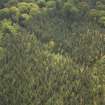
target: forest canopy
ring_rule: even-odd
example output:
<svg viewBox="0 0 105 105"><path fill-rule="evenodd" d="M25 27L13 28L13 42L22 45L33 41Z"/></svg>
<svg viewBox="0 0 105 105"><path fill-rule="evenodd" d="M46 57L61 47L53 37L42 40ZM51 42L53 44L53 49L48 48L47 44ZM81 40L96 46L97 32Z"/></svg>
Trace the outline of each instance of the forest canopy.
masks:
<svg viewBox="0 0 105 105"><path fill-rule="evenodd" d="M105 1L103 0L0 0L0 105L105 105Z"/></svg>

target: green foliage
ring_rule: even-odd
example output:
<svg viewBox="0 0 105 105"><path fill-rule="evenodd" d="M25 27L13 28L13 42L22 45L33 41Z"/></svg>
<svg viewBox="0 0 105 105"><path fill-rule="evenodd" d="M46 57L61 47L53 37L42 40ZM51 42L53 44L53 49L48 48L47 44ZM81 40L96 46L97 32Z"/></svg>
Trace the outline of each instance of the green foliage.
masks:
<svg viewBox="0 0 105 105"><path fill-rule="evenodd" d="M21 2L22 3L17 3L17 5L16 6L12 6L7 8L4 8L0 10L0 20L4 20L2 19L6 18L10 20L13 20L11 21L19 24L21 24L19 25L24 24L24 25L28 24L28 21L31 20L32 16L38 13L39 11L39 7L35 4L31 3Z"/></svg>
<svg viewBox="0 0 105 105"><path fill-rule="evenodd" d="M57 54L49 52L49 50L44 50L43 45L36 39L34 35L26 34L25 31L23 35L23 33L19 33L15 35L11 36L10 34L6 34L3 39L4 43L2 46L4 46L7 51L7 52L3 59L1 63L5 62L6 56L7 57L12 60L7 63L8 64L4 63L1 67L0 71L1 70L0 74L2 78L0 78L1 82L0 83L0 90L1 94L0 95L1 99L0 103L1 105L11 103L9 104L16 105L20 104L24 105L28 105L28 103L38 105L39 103L45 105L49 104L53 104L57 105L61 103L64 105L69 103L81 105L81 98L83 95L83 99L85 103L87 99L87 98L91 99L91 95L90 92L92 87L88 88L86 87L91 86L91 83L89 77L88 80L88 84L86 85L84 84L85 80L87 74L88 77L89 73L85 74L81 68L81 70L77 68L79 66L76 66L73 62L70 57L59 54L60 53ZM89 100L89 103L91 103L91 100ZM87 92L84 90L87 89ZM80 88L83 87L84 89ZM7 43L4 42L9 42Z"/></svg>
<svg viewBox="0 0 105 105"><path fill-rule="evenodd" d="M84 12L88 12L89 10L89 4L86 2L80 2L78 6L78 7L82 13L82 10Z"/></svg>
<svg viewBox="0 0 105 105"><path fill-rule="evenodd" d="M105 28L105 0L7 0L1 0L0 3L0 66L0 105L105 105Z"/></svg>
<svg viewBox="0 0 105 105"><path fill-rule="evenodd" d="M14 33L18 32L18 28L19 29L17 25L13 24L11 20L4 19L1 23L1 28L4 33Z"/></svg>
<svg viewBox="0 0 105 105"><path fill-rule="evenodd" d="M101 24L104 26L105 24L105 17L103 16L104 17L100 17L99 22Z"/></svg>
<svg viewBox="0 0 105 105"><path fill-rule="evenodd" d="M69 2L65 2L64 6L64 10L71 13L78 13L79 11L77 7L71 3Z"/></svg>
<svg viewBox="0 0 105 105"><path fill-rule="evenodd" d="M104 2L100 0L101 1L98 1L97 0L96 5L95 9L91 9L90 12L90 16L94 17L92 18L97 18L97 22L100 26L104 27L104 23L105 9L105 2Z"/></svg>
<svg viewBox="0 0 105 105"><path fill-rule="evenodd" d="M0 47L0 59L4 58L2 57L5 56L5 52L4 48Z"/></svg>
<svg viewBox="0 0 105 105"><path fill-rule="evenodd" d="M19 21L25 25L27 25L31 18L31 16L27 14L23 14L19 17Z"/></svg>
<svg viewBox="0 0 105 105"><path fill-rule="evenodd" d="M9 9L7 8L3 8L5 9L1 9L0 12L0 20L6 18L10 17L9 16Z"/></svg>
<svg viewBox="0 0 105 105"><path fill-rule="evenodd" d="M47 8L54 8L56 6L56 2L54 1L48 1L46 4Z"/></svg>
<svg viewBox="0 0 105 105"><path fill-rule="evenodd" d="M44 0L37 0L37 3L39 6L41 8L46 6L46 1Z"/></svg>
<svg viewBox="0 0 105 105"><path fill-rule="evenodd" d="M105 70L104 72L105 68L104 70L105 66L105 56L104 56L100 58L101 59L97 61L93 68L92 73L93 73L94 85L93 91L95 95L94 98L96 100L93 100L97 102L95 103L98 103L100 105L105 103L104 97L105 99L104 93L105 95L105 90L104 86L105 86L104 82L105 78Z"/></svg>

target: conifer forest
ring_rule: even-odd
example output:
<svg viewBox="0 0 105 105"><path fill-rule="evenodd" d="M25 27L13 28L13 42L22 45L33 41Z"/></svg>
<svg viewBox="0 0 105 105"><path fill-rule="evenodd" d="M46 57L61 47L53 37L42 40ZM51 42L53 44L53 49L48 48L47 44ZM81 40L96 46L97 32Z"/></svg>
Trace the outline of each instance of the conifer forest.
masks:
<svg viewBox="0 0 105 105"><path fill-rule="evenodd" d="M105 0L0 0L0 105L105 105Z"/></svg>

